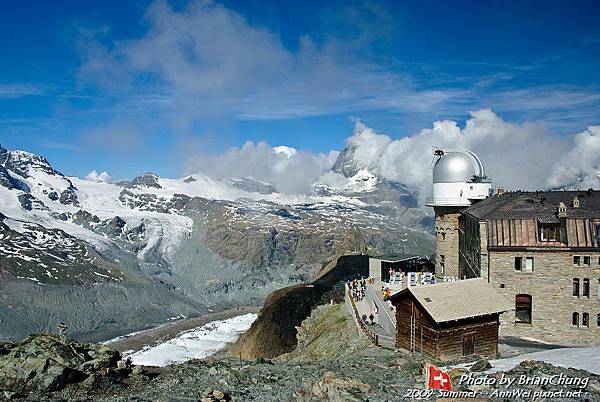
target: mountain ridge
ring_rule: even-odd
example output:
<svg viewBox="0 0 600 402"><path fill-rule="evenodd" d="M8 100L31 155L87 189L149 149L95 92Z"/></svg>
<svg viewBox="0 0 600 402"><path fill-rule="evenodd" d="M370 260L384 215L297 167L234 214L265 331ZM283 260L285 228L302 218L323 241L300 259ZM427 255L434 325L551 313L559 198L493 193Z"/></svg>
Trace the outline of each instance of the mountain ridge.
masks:
<svg viewBox="0 0 600 402"><path fill-rule="evenodd" d="M4 281L14 282L25 281L39 287L63 287L65 294L74 294L69 289L74 287L116 289L120 286L125 289L141 281L168 299L170 295L186 300L177 311L164 306L161 314L199 313L209 307L260 303L271 291L296 283L305 283L316 277L327 263L344 254L409 251L428 256L432 248L432 235L420 224L426 216L416 205L416 197L404 186L384 181L361 168L342 185L315 183L315 194L303 196L280 194L273 185L250 178L235 178L216 180L201 174L188 175L180 179L168 179L149 172L130 181L109 183L66 176L52 167L44 157L20 151L10 151L0 148L0 211L5 217L0 227L0 256L2 260L0 275ZM51 243L35 243L35 239L55 237L81 251L65 262L51 256ZM156 320L160 315L150 313L137 321L134 326L139 327ZM76 324L71 327L73 336L83 336L90 330ZM40 323L40 330L50 328L61 316ZM115 287L108 278L120 278ZM76 321L79 314L65 314ZM15 254L15 247L28 253ZM82 314L93 310L82 306ZM0 338L9 336L0 329ZM11 328L10 333L18 333L18 328Z"/></svg>

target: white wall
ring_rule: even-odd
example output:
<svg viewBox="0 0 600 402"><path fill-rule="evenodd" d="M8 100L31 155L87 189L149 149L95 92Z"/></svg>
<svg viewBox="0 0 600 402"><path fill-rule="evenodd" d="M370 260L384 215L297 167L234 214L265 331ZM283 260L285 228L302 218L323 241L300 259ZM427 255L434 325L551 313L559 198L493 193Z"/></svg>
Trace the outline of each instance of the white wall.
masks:
<svg viewBox="0 0 600 402"><path fill-rule="evenodd" d="M373 277L374 278L381 278L381 260L376 259L372 258L369 258L369 276Z"/></svg>

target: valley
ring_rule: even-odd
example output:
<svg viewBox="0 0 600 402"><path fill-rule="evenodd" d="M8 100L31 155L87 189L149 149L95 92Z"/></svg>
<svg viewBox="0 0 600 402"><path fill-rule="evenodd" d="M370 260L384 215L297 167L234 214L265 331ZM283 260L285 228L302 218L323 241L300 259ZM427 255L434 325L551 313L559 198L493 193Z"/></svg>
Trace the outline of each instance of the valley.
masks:
<svg viewBox="0 0 600 402"><path fill-rule="evenodd" d="M270 292L289 285L307 283L319 276L327 266L343 255L405 251L425 255L432 254L433 238L427 225L431 218L419 207L418 196L399 183L386 181L357 166L351 147L341 153L327 180L315 183L311 194L293 195L279 193L274 185L249 178L213 179L200 173L187 175L179 179L162 178L151 173L116 183L67 176L56 170L43 156L0 148L0 301L0 339L13 340L41 330L54 331L59 323L66 323L67 334L81 340L100 341L165 323L173 316L194 317L233 307L259 305Z"/></svg>

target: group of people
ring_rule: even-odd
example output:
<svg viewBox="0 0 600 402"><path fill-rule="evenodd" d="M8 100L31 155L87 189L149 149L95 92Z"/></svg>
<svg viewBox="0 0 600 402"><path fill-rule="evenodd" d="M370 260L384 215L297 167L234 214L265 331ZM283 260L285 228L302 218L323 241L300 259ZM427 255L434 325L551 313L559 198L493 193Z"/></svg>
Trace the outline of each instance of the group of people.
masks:
<svg viewBox="0 0 600 402"><path fill-rule="evenodd" d="M363 322L368 325L374 325L375 323L375 317L372 312L367 318L367 315L363 313L362 318Z"/></svg>
<svg viewBox="0 0 600 402"><path fill-rule="evenodd" d="M390 268L388 272L389 276L388 282L391 284L400 284L403 282L405 274L401 270L397 270L392 268Z"/></svg>
<svg viewBox="0 0 600 402"><path fill-rule="evenodd" d="M367 280L363 278L364 279L355 279L348 282L348 286L351 292L354 302L358 302L363 300L365 298L365 294L366 290Z"/></svg>

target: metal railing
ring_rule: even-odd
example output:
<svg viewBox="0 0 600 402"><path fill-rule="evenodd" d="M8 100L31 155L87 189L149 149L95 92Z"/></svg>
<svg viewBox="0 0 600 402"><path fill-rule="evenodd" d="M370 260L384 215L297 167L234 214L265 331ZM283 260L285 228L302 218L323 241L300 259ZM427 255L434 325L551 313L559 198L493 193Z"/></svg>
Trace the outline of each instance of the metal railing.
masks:
<svg viewBox="0 0 600 402"><path fill-rule="evenodd" d="M425 201L426 205L439 205L443 206L444 205L452 206L456 205L459 206L466 205L470 205L469 199L465 197L461 198L450 198L430 197L426 197Z"/></svg>

